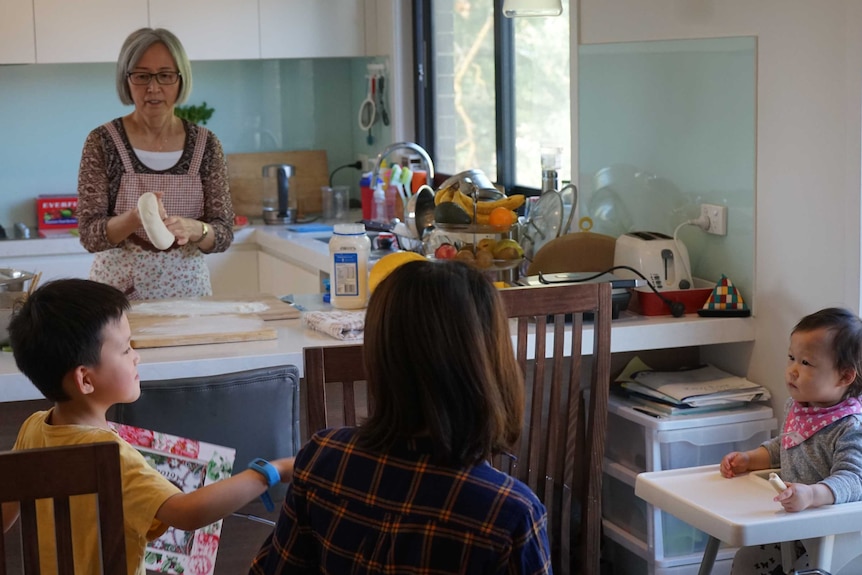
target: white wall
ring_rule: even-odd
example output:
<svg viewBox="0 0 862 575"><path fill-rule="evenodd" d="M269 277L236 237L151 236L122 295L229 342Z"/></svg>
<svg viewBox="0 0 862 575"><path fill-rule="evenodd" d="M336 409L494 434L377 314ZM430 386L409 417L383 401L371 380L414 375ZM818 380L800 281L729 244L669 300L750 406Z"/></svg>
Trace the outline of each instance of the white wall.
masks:
<svg viewBox="0 0 862 575"><path fill-rule="evenodd" d="M842 305L860 311L860 121L862 105L862 3L857 0L649 0L579 0L579 35L581 43L592 43L752 35L758 37L755 253L756 340L751 355L748 377L770 388L777 397L772 405L780 407L787 395L782 379L789 333L800 316L830 305Z"/></svg>

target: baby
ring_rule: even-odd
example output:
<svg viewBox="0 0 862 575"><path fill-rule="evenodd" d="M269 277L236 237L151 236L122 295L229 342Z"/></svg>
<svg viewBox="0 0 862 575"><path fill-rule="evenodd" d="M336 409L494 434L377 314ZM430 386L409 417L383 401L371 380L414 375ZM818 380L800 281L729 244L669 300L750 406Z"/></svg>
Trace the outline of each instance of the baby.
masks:
<svg viewBox="0 0 862 575"><path fill-rule="evenodd" d="M779 467L787 487L774 498L788 513L821 506L862 500L862 403L859 398L862 393L862 318L843 308L828 308L804 317L791 332L785 378L789 394L782 434L751 451L729 453L722 460L720 469L723 476L730 477L746 472ZM733 575L781 573L780 544L739 549L732 570ZM796 559L804 553L804 546L796 541Z"/></svg>

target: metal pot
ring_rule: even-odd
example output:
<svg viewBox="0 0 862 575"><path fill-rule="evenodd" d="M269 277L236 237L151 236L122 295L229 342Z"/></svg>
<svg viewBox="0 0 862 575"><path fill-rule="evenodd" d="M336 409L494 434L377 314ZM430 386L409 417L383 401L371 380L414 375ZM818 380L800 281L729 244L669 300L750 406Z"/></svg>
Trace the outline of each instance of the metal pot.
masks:
<svg viewBox="0 0 862 575"><path fill-rule="evenodd" d="M456 174L447 179L440 185L439 190L445 190L453 187L465 194L481 201L485 200L490 201L502 199L504 194L498 190L484 172L479 169L471 169Z"/></svg>
<svg viewBox="0 0 862 575"><path fill-rule="evenodd" d="M6 268L0 268L0 292L20 292L24 291L24 284L33 278L34 274L24 271Z"/></svg>
<svg viewBox="0 0 862 575"><path fill-rule="evenodd" d="M434 226L434 211L435 207L434 198L435 193L430 186L424 185L418 189L416 193L409 198L405 207L405 222L409 231L416 234L416 238L420 240L426 231Z"/></svg>

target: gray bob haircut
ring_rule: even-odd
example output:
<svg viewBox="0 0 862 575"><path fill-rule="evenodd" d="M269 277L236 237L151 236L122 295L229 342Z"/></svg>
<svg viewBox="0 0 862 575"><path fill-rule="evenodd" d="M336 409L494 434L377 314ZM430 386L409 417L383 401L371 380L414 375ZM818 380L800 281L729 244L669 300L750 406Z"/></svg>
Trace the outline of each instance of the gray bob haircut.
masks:
<svg viewBox="0 0 862 575"><path fill-rule="evenodd" d="M126 105L134 105L130 90L127 75L136 65L146 50L156 43L164 44L175 61L180 77L180 86L176 103L181 104L186 101L192 90L192 74L190 61L180 40L171 32L162 28L141 28L130 34L124 42L119 55L116 71L116 87L121 102Z"/></svg>

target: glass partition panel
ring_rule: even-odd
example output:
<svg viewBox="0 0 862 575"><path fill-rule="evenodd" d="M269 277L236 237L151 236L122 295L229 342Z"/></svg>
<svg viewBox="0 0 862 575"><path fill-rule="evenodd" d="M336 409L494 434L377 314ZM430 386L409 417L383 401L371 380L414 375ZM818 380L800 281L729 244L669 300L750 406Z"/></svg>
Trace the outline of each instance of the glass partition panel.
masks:
<svg viewBox="0 0 862 575"><path fill-rule="evenodd" d="M672 236L678 227L678 238L688 248L692 275L714 283L725 273L751 305L754 276L754 244L756 97L756 39L752 37L725 38L588 45L579 46L579 214L593 219L593 231L617 237L631 231L654 231ZM695 226L679 224L698 217L703 202L728 207L727 236L710 235Z"/></svg>

